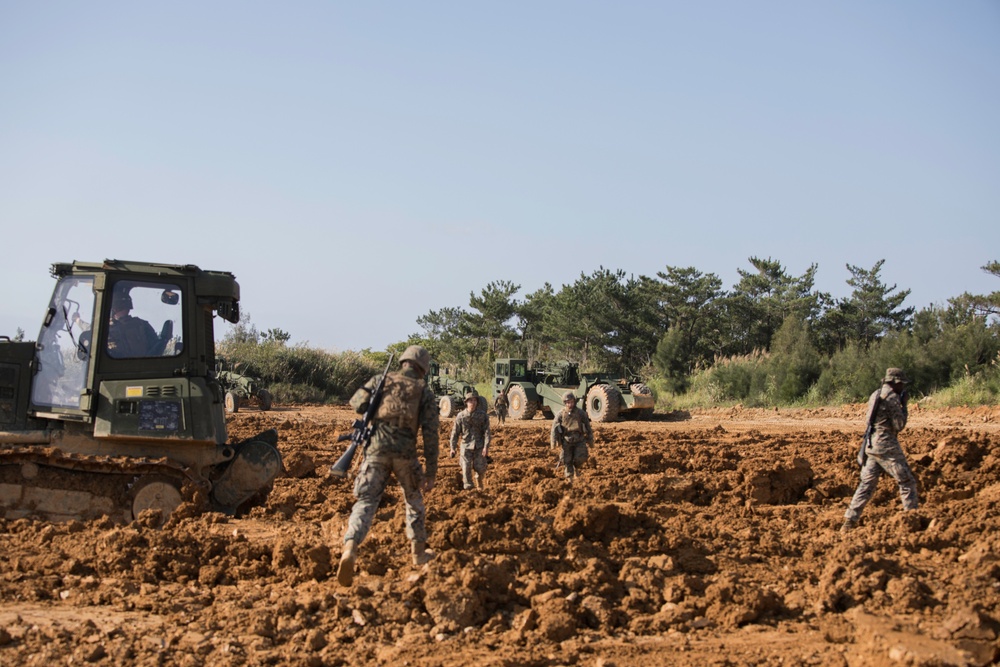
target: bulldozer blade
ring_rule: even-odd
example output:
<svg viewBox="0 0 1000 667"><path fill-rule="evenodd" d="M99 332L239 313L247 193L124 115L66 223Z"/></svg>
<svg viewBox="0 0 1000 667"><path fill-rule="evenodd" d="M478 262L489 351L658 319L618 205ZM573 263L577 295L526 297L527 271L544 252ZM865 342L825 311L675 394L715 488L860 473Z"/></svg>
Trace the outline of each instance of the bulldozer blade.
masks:
<svg viewBox="0 0 1000 667"><path fill-rule="evenodd" d="M213 486L211 494L212 499L219 508L228 513L234 513L246 502L261 492L269 490L275 478L282 469L281 457L276 447L263 440L250 440L239 445L233 460Z"/></svg>

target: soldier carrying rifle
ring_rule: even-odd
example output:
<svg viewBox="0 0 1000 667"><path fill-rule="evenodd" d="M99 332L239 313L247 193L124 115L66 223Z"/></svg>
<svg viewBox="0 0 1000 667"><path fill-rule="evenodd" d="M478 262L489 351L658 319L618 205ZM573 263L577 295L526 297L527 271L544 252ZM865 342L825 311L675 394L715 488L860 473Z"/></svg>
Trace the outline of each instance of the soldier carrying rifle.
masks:
<svg viewBox="0 0 1000 667"><path fill-rule="evenodd" d="M888 368L881 388L872 393L868 402L867 423L869 428L857 461L862 465L859 484L846 512L841 531L848 532L857 526L863 509L874 494L879 480L883 472L888 473L898 483L903 510L915 510L918 506L918 494L916 481L896 435L906 426L908 416L906 387L908 380L901 368Z"/></svg>
<svg viewBox="0 0 1000 667"><path fill-rule="evenodd" d="M370 529L381 499L391 475L395 475L403 492L406 509L406 534L411 542L414 565L421 565L434 558L435 553L426 548L425 506L422 494L434 488L438 464L439 442L439 412L436 399L424 380L430 366L430 356L426 348L413 344L400 355L400 371L386 374L384 386L372 419L371 439L355 481L354 492L357 500L353 507L344 536L344 549L337 575L339 583L344 586L352 585L358 548ZM375 376L355 392L349 403L358 413L366 414L381 377ZM420 465L416 445L418 431L422 432L426 470Z"/></svg>

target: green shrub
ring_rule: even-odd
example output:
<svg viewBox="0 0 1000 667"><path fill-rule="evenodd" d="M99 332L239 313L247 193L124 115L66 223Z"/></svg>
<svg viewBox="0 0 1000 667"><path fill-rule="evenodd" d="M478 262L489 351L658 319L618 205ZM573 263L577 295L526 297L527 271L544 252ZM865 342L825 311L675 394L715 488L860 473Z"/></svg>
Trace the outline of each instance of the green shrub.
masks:
<svg viewBox="0 0 1000 667"><path fill-rule="evenodd" d="M354 352L332 353L300 345L289 347L280 342L273 341L265 342L227 340L220 344L220 351L230 364L240 364L239 372L260 378L278 402L323 402L348 399L368 378L382 371L371 355Z"/></svg>
<svg viewBox="0 0 1000 667"><path fill-rule="evenodd" d="M947 387L935 393L926 400L927 404L935 406L962 406L995 405L1000 399L1000 353L989 364L983 367L976 373L968 372Z"/></svg>
<svg viewBox="0 0 1000 667"><path fill-rule="evenodd" d="M766 353L756 352L748 355L717 360L713 366L694 375L691 384L691 391L706 396L712 403L738 401L750 406L767 405L769 389L768 368L768 357Z"/></svg>
<svg viewBox="0 0 1000 667"><path fill-rule="evenodd" d="M864 401L877 386L885 370L858 345L853 343L837 352L828 360L811 392L812 396L819 402L848 403Z"/></svg>
<svg viewBox="0 0 1000 667"><path fill-rule="evenodd" d="M788 317L775 335L772 344L770 358L767 370L772 402L779 404L793 403L803 398L821 374L820 355L811 342L807 326L797 317Z"/></svg>

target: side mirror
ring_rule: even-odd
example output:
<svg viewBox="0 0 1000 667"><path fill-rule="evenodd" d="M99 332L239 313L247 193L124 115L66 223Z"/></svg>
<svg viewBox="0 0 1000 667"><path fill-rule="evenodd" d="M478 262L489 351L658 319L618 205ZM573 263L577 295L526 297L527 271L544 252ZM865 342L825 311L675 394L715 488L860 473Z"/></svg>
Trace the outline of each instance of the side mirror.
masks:
<svg viewBox="0 0 1000 667"><path fill-rule="evenodd" d="M240 319L239 306L238 301L221 301L216 304L216 311L220 317L234 324L238 324Z"/></svg>
<svg viewBox="0 0 1000 667"><path fill-rule="evenodd" d="M161 302L168 305L178 305L180 297L178 293L171 290L164 290L161 295Z"/></svg>

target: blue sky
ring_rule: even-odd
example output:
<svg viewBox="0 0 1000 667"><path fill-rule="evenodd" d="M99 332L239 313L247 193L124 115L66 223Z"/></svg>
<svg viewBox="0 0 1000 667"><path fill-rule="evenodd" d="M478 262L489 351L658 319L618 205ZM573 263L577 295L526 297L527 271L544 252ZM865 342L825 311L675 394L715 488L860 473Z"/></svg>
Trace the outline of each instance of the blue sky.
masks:
<svg viewBox="0 0 1000 667"><path fill-rule="evenodd" d="M468 305L468 295L494 280L512 280L527 294L548 282L558 287L602 266L650 276L668 266L693 266L732 287L751 256L777 258L793 276L818 263L817 288L846 297L847 263L869 268L883 258L882 279L912 292L905 305L921 308L963 293L1000 291L1000 281L979 268L1000 254L1000 3L991 0L798 2L794 1L409 3L273 2L0 2L0 225L4 259L0 266L0 334L35 336L53 284L47 269L52 262L112 258L178 263L234 272L241 283L244 309L259 329L284 328L296 342L331 350L380 348L420 331L415 318L443 307Z"/></svg>

